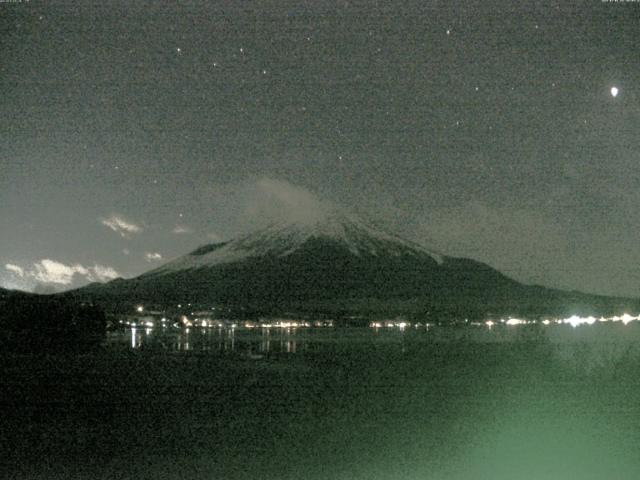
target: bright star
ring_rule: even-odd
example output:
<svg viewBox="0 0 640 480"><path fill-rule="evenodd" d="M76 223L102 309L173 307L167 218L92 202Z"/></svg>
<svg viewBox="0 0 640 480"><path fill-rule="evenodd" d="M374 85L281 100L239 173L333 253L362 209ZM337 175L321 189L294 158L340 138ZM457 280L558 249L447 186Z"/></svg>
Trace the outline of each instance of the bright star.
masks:
<svg viewBox="0 0 640 480"><path fill-rule="evenodd" d="M619 93L619 89L615 86L611 88L611 94L614 98L617 97L618 93Z"/></svg>

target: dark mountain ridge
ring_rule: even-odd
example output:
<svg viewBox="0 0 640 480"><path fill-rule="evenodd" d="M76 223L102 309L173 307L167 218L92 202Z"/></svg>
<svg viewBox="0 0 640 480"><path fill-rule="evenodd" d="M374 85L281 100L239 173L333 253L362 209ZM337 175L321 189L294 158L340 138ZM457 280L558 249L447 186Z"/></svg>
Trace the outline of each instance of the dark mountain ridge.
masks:
<svg viewBox="0 0 640 480"><path fill-rule="evenodd" d="M109 309L129 309L137 303L170 306L185 303L202 306L221 306L238 314L250 316L291 314L311 316L342 315L409 315L413 317L482 318L492 315L518 315L531 316L578 314L605 314L638 307L636 300L598 296L522 284L478 261L445 256L423 246L375 228L351 216L333 213L320 220L311 223L275 225L227 242L205 245L156 269L129 280L118 279L106 284L94 284L69 293L83 300L95 302Z"/></svg>

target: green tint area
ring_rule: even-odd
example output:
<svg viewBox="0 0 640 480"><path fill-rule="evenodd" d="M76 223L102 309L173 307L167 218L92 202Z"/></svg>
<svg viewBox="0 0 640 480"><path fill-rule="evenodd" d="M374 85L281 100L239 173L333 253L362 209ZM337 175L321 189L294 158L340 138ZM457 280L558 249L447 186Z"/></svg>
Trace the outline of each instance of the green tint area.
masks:
<svg viewBox="0 0 640 480"><path fill-rule="evenodd" d="M640 430L640 385L635 377L640 361L640 353L634 344L612 344L606 329L596 330L589 341L553 343L545 333L524 331L507 342L477 342L471 329L447 342L433 340L431 332L397 332L376 336L367 329L335 329L314 344L312 337L305 351L268 353L255 360L241 352L165 351L160 348L133 350L126 344L112 344L99 351L79 356L5 356L2 383L7 394L2 407L13 414L2 417L3 466L11 478L105 479L109 478L164 479L190 478L243 479L516 479L636 479L640 473L640 459L635 448Z"/></svg>

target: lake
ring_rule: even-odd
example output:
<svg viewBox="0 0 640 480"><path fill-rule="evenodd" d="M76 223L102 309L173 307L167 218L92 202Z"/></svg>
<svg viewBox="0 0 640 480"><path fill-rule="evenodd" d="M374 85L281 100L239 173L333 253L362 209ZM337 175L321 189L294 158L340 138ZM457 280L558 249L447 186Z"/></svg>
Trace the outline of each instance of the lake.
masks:
<svg viewBox="0 0 640 480"><path fill-rule="evenodd" d="M102 349L81 356L9 355L3 356L5 400L2 434L4 478L84 478L357 479L495 479L637 478L640 473L640 457L636 452L640 434L640 325L636 322L584 325L574 328L569 325L474 326L402 328L253 328L131 329L110 333Z"/></svg>

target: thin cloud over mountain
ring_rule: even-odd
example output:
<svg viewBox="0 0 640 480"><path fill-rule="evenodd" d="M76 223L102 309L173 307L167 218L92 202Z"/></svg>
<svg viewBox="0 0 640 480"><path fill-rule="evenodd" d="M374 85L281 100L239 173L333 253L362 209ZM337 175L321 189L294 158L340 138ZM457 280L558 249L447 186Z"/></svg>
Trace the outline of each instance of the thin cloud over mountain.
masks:
<svg viewBox="0 0 640 480"><path fill-rule="evenodd" d="M142 227L133 222L128 220L121 216L113 213L110 217L101 219L101 223L124 238L129 238L131 234L135 234L139 233L143 231Z"/></svg>

